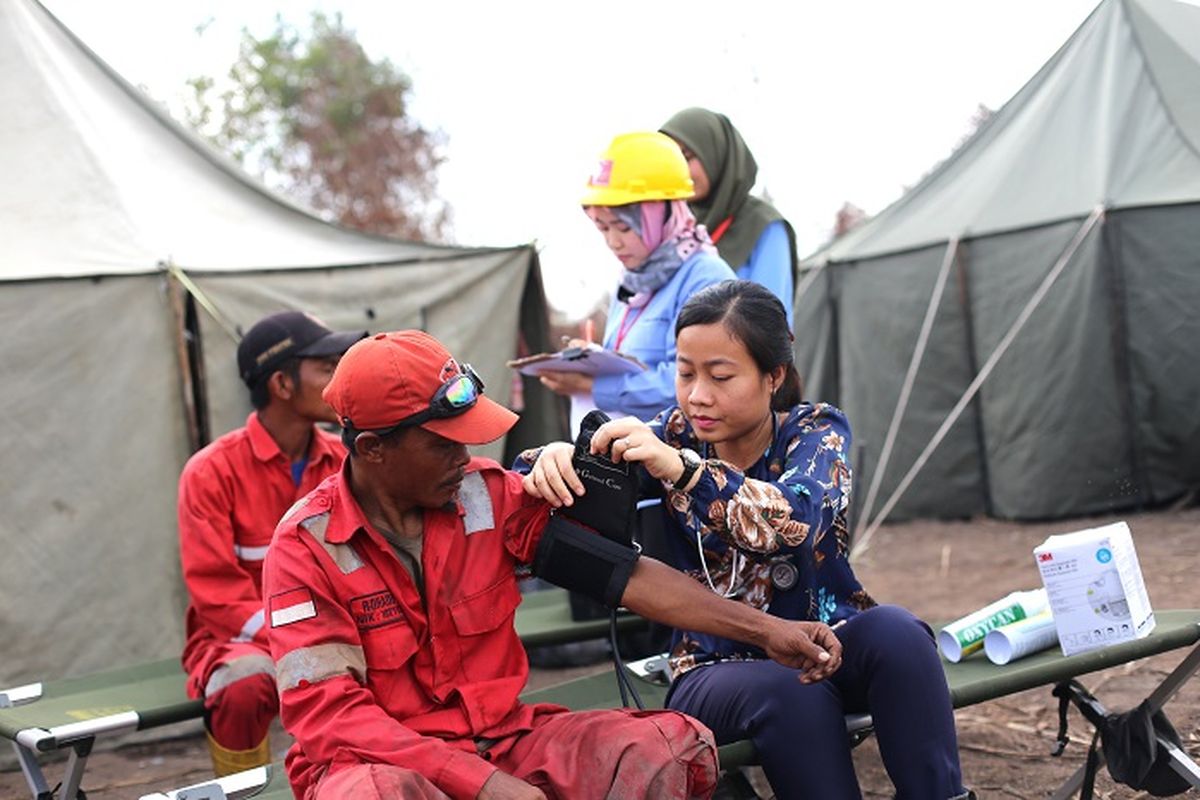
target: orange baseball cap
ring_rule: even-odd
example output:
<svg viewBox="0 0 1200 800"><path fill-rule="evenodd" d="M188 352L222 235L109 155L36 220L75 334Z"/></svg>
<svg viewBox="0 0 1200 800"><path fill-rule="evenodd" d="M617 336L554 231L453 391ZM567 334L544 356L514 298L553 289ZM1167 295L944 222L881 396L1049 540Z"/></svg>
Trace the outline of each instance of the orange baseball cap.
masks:
<svg viewBox="0 0 1200 800"><path fill-rule="evenodd" d="M399 427L407 422L462 444L483 444L502 437L516 422L519 416L483 395L483 383L470 367L459 363L437 339L417 329L376 334L357 342L345 352L322 396L335 411L344 427L360 431L379 431Z"/></svg>

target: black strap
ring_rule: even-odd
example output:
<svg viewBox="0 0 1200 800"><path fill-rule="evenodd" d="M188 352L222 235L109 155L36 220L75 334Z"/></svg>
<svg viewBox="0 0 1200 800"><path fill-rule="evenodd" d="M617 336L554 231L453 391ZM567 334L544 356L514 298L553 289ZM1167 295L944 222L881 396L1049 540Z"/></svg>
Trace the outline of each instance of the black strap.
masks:
<svg viewBox="0 0 1200 800"><path fill-rule="evenodd" d="M1094 792L1094 784L1099 765L1099 758L1098 745L1100 738L1100 731L1098 727L1094 733L1087 755L1085 770L1078 800L1092 800Z"/></svg>
<svg viewBox="0 0 1200 800"><path fill-rule="evenodd" d="M1056 747L1051 751L1051 756L1060 756L1069 742L1068 729L1068 708L1073 701L1085 719L1095 727L1087 754L1083 778L1078 800L1093 800L1095 779L1100 763L1099 747L1103 717L1098 709L1096 698L1074 679L1057 683L1052 691L1052 695L1059 698L1059 727L1056 739Z"/></svg>
<svg viewBox="0 0 1200 800"><path fill-rule="evenodd" d="M1060 757L1069 741L1068 730L1068 720L1067 713L1071 698L1070 685L1073 681L1057 683L1052 691L1052 695L1059 698L1058 716L1059 720L1059 726L1056 738L1056 745L1050 754L1054 757Z"/></svg>
<svg viewBox="0 0 1200 800"><path fill-rule="evenodd" d="M615 673L623 708L630 708L630 698L637 709L644 710L645 706L628 672L619 652L617 633L617 609L613 608L610 614L610 627L609 631L611 652L614 665Z"/></svg>

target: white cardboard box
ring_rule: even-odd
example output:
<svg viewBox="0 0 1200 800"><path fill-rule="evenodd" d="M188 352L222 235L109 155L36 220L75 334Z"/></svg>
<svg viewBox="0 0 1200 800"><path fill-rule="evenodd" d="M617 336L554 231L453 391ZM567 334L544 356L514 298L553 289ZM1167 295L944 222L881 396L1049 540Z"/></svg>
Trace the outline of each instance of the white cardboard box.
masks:
<svg viewBox="0 0 1200 800"><path fill-rule="evenodd" d="M1047 592L1062 651L1067 656L1146 636L1155 628L1155 620L1128 526L1123 521L1102 527L1052 536L1034 550L1034 557Z"/></svg>

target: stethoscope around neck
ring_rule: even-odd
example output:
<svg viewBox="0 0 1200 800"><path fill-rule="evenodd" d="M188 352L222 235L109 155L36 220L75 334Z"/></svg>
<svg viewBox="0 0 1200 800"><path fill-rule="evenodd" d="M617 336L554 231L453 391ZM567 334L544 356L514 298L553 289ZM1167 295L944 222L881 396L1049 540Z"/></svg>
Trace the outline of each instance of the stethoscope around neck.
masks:
<svg viewBox="0 0 1200 800"><path fill-rule="evenodd" d="M728 545L733 551L728 587L725 591L718 589L711 576L704 553L701 530L697 527L694 531L699 562L706 581L712 592L724 598L733 598L742 587L738 584L738 578L746 560L740 549L733 545ZM778 561L772 568L771 573L772 583L779 589L786 590L795 585L795 579L798 575L795 566L787 562ZM769 460L772 447L778 432L778 417L773 409L770 413L772 424L772 434L762 459ZM782 580L776 581L776 573L784 563L792 569L786 573L793 578L789 582L781 572ZM706 442L701 442L701 457L707 460L710 456L710 445Z"/></svg>

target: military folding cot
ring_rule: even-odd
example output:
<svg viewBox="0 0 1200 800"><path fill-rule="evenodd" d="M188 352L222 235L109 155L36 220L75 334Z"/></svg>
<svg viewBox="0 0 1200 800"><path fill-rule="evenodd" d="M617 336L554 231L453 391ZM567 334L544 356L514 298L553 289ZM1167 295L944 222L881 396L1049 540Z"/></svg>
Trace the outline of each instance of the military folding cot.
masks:
<svg viewBox="0 0 1200 800"><path fill-rule="evenodd" d="M1147 698L1155 710L1161 708L1200 668L1200 610L1158 611L1156 631L1144 638L1065 658L1056 648L999 667L980 657L971 657L957 664L943 664L955 709L1043 686L1055 686L1083 675L1180 648L1192 647L1182 661L1151 691ZM280 764L240 776L241 781L253 780L251 788L243 785L226 793L222 782L214 781L168 792L143 796L142 800L230 800L253 797L257 800L285 800L292 797ZM555 702L576 710L614 707L620 704L613 674L605 672L523 694L525 702ZM633 674L634 683L646 707L661 706L667 687L651 679L646 673L653 670L653 660L644 660ZM744 740L720 747L720 763L725 770L757 763L753 745ZM1160 738L1159 745L1168 751L1173 769L1200 789L1200 768L1187 754ZM847 716L847 733L857 740L869 734L871 721L868 715ZM1083 766L1052 795L1052 800L1065 800L1081 788L1084 770Z"/></svg>
<svg viewBox="0 0 1200 800"><path fill-rule="evenodd" d="M176 658L120 668L75 678L33 683L0 691L0 734L11 740L34 800L76 800L83 797L80 785L86 763L97 737L147 729L201 717L203 710L202 703L188 698L185 691L185 678ZM70 750L62 780L56 789L50 787L40 766L39 756L58 750Z"/></svg>
<svg viewBox="0 0 1200 800"><path fill-rule="evenodd" d="M83 796L80 786L88 758L98 738L202 717L202 703L186 697L185 680L177 657L61 680L32 683L0 691L0 734L11 740L34 800L76 800ZM551 589L526 595L516 615L517 633L527 646L568 643L606 636L610 627L608 620L572 621L566 590ZM62 749L70 751L61 781L54 788L48 783L38 758ZM634 630L646 627L643 619L624 613L618 617L618 630Z"/></svg>

